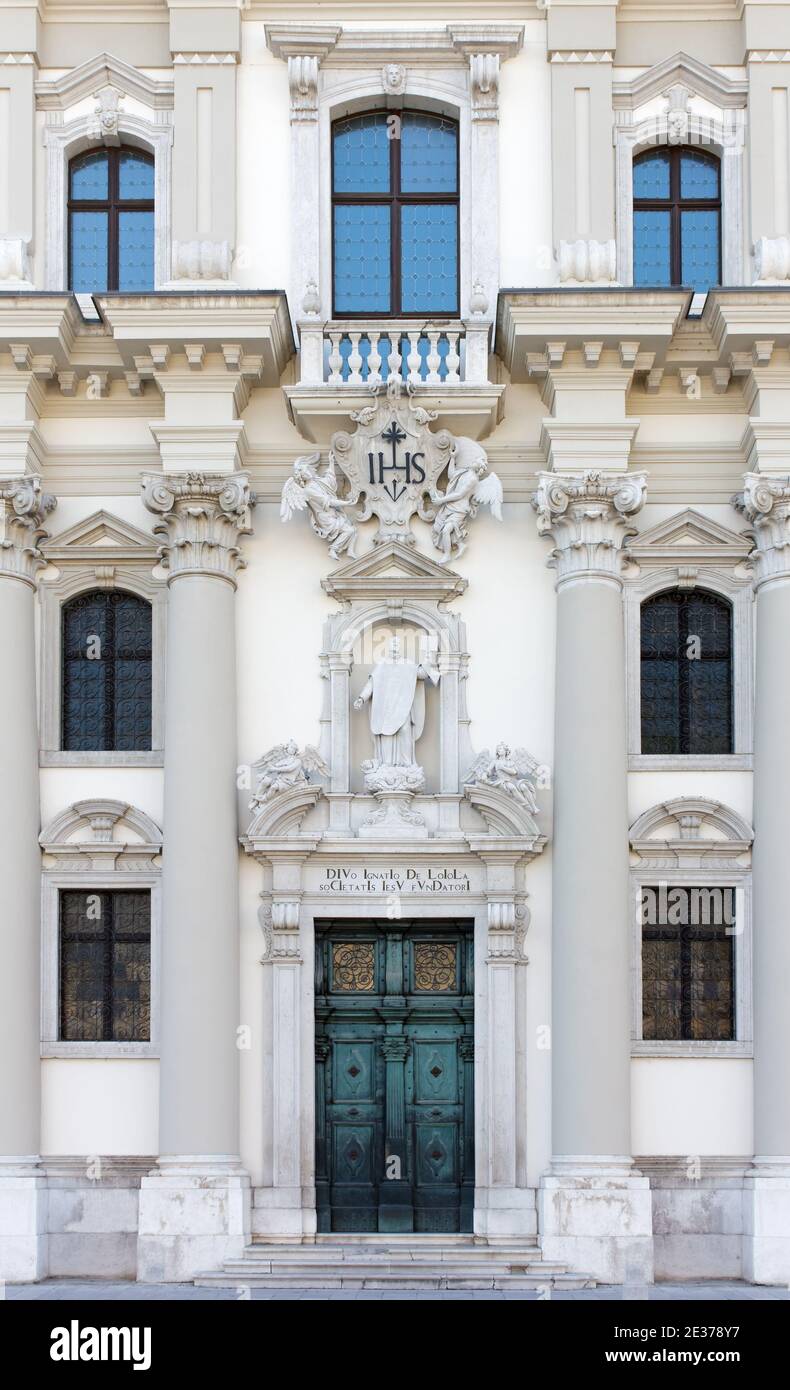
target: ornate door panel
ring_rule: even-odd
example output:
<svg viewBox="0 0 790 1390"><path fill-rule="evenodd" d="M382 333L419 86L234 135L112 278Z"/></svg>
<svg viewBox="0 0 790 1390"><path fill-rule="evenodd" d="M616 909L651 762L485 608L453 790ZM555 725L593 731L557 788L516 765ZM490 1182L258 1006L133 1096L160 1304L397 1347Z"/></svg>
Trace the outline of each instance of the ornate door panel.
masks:
<svg viewBox="0 0 790 1390"><path fill-rule="evenodd" d="M343 1232L410 1231L441 1232L471 1229L474 1184L473 1119L473 952L472 923L325 923L316 923L316 1180L319 1230Z"/></svg>

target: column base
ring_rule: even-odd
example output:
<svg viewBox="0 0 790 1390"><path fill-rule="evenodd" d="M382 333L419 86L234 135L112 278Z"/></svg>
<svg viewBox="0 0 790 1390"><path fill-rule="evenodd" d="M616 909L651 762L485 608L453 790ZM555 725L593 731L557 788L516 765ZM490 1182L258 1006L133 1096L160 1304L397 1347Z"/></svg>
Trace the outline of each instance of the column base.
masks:
<svg viewBox="0 0 790 1390"><path fill-rule="evenodd" d="M33 1282L46 1278L48 1273L48 1195L46 1175L41 1168L38 1156L2 1156L0 1160L0 1281L11 1283Z"/></svg>
<svg viewBox="0 0 790 1390"><path fill-rule="evenodd" d="M180 1282L194 1278L197 1273L220 1269L226 1259L240 1257L250 1238L250 1178L235 1156L191 1156L160 1157L156 1167L141 1181L137 1254L137 1281L155 1283Z"/></svg>
<svg viewBox="0 0 790 1390"><path fill-rule="evenodd" d="M743 1277L753 1283L771 1285L790 1284L790 1156L774 1157L754 1156L753 1165L744 1176L743 1245Z"/></svg>
<svg viewBox="0 0 790 1390"><path fill-rule="evenodd" d="M474 1235L488 1239L521 1241L526 1238L536 1238L538 1227L535 1190L531 1188L492 1187L475 1189L474 1224Z"/></svg>
<svg viewBox="0 0 790 1390"><path fill-rule="evenodd" d="M651 1284L654 1278L651 1193L648 1179L635 1170L631 1158L616 1156L573 1156L553 1159L550 1172L541 1179L538 1197L539 1226L543 1259L564 1263L570 1271L588 1274L600 1282L615 1284Z"/></svg>

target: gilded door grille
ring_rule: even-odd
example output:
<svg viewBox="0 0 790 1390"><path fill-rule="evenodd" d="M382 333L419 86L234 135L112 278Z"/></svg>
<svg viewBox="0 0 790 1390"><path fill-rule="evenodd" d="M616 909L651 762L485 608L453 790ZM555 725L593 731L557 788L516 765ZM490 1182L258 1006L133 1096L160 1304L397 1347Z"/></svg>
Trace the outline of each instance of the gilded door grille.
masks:
<svg viewBox="0 0 790 1390"><path fill-rule="evenodd" d="M373 942L362 942L350 943L340 942L332 944L332 964L333 986L336 991L351 992L373 992L375 985L375 958Z"/></svg>
<svg viewBox="0 0 790 1390"><path fill-rule="evenodd" d="M417 942L414 948L414 992L445 992L455 990L457 977L457 943Z"/></svg>

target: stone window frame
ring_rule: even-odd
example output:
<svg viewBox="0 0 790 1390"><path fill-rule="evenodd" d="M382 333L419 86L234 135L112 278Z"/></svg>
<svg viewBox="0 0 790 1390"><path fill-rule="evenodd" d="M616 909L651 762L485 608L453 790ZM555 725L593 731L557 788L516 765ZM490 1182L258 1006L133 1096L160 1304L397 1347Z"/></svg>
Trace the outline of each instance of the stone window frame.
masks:
<svg viewBox="0 0 790 1390"><path fill-rule="evenodd" d="M630 870L631 899L633 906L631 964L632 1026L631 1057L746 1058L753 1057L753 1002L752 981L753 939L752 876L750 847L754 832L734 811L706 799L681 797L651 808L637 819L628 834L632 853L641 861ZM642 926L640 908L643 887L657 882L671 888L733 887L736 891L736 921L734 961L735 981L734 994L735 1038L731 1040L645 1040L642 1036ZM728 837L724 840L696 838L669 841L649 838L660 822L690 814L714 826ZM748 855L750 863L737 862Z"/></svg>
<svg viewBox="0 0 790 1390"><path fill-rule="evenodd" d="M634 538L625 553L639 558L640 573L635 577L624 576L624 601L629 771L731 771L752 769L754 709L754 600L751 574L738 575L737 567L749 551L750 544L691 509ZM641 604L662 591L704 589L728 600L732 608L733 750L730 754L644 754L641 750ZM661 533L674 526L680 528L687 517L707 528L718 552L706 557L704 540L697 549L661 546ZM729 534L733 544L731 557L723 557L722 546ZM733 565L732 573L720 567L722 562ZM653 542L656 546L654 557L650 553Z"/></svg>
<svg viewBox="0 0 790 1390"><path fill-rule="evenodd" d="M626 286L633 286L633 161L635 156L655 147L685 145L715 154L720 162L721 230L721 282L727 286L747 285L747 258L744 238L745 156L745 120L748 95L748 83L725 77L703 63L684 57L665 60L631 81L613 83L615 167L615 230L617 249L617 283ZM660 98L668 98L668 108L662 111L653 109Z"/></svg>
<svg viewBox="0 0 790 1390"><path fill-rule="evenodd" d="M154 291L163 288L170 280L172 224L171 202L173 127L173 83L152 80L112 55L100 55L55 80L36 83L36 109L44 112L45 187L44 290L66 292L68 281L68 181L70 160L85 151L111 145L125 145L142 149L154 157ZM84 104L89 96L98 99L92 111L85 113Z"/></svg>
<svg viewBox="0 0 790 1390"><path fill-rule="evenodd" d="M79 801L60 813L41 834L40 843L45 856L51 862L42 868L41 936L41 1058L158 1058L160 1041L161 923L161 870L162 834L155 822L144 812L126 803L102 798ZM142 889L150 891L151 969L151 1038L146 1042L95 1041L67 1041L59 1038L60 1006L60 892L68 889L85 892ZM136 839L124 840L111 838L119 826L132 831ZM80 839L70 839L77 832Z"/></svg>
<svg viewBox="0 0 790 1390"><path fill-rule="evenodd" d="M167 586L150 575L158 560L157 547L152 538L105 512L99 512L43 543L42 553L60 572L56 579L47 579L45 571L39 583L41 672L40 699L40 766L107 767L112 766L139 767L162 766L164 743L164 696L167 612ZM126 591L141 597L152 606L152 709L150 750L62 750L61 728L62 610L64 603L82 593L100 589ZM90 546L78 543L83 536L108 532L124 544Z"/></svg>

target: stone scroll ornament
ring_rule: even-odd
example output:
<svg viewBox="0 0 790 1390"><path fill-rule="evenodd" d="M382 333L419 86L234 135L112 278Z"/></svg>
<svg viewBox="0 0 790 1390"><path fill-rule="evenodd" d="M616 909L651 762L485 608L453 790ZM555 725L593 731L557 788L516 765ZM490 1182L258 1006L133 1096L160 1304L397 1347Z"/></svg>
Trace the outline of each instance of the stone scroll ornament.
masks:
<svg viewBox="0 0 790 1390"><path fill-rule="evenodd" d="M298 459L282 493L281 519L288 522L296 511L309 508L314 532L330 543L331 558L354 558L358 524L376 516L379 524L372 543L376 546L393 541L413 547L412 519L415 515L432 526L432 539L443 564L460 555L467 544L469 523L477 515L480 505L488 505L497 519L501 519L502 487L498 476L490 471L484 450L473 440L429 427L438 414L415 404L411 390L403 393L400 378L392 377L384 396L374 387L372 403L350 414L356 425L354 432L338 431L332 437L328 464L322 473L319 453ZM349 485L346 497L340 497L337 469ZM447 480L443 491L438 484L444 473Z"/></svg>

